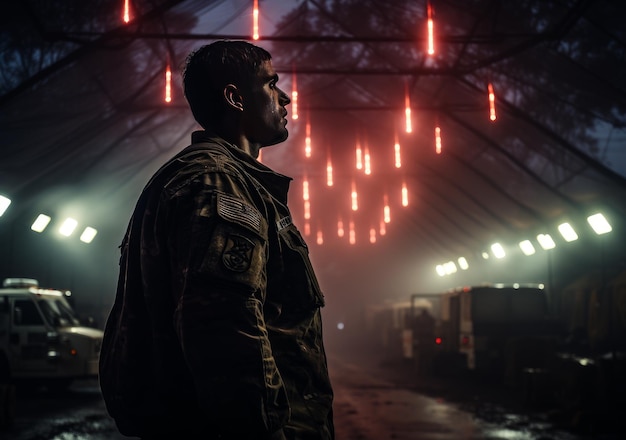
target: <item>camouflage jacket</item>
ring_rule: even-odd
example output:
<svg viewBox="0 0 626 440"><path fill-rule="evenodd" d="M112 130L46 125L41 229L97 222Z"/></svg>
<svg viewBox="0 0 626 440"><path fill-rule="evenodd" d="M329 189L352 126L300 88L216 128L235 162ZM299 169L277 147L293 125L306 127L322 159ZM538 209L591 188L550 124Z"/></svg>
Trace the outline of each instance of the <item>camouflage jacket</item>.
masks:
<svg viewBox="0 0 626 440"><path fill-rule="evenodd" d="M100 361L100 384L107 408L122 433L150 438L178 437L183 432L198 438L269 439L333 439L332 395L322 338L320 308L325 303L310 262L306 244L293 223L286 203L290 179L269 169L244 152L207 132L194 132L191 144L156 173L141 195L121 247L120 273L115 301L107 321Z"/></svg>

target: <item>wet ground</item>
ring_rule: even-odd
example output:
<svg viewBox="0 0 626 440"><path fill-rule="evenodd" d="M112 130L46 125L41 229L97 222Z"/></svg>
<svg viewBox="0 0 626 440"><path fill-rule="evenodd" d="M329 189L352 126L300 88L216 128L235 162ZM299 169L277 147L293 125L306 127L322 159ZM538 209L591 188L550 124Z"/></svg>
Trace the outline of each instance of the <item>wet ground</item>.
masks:
<svg viewBox="0 0 626 440"><path fill-rule="evenodd" d="M587 440L611 440L623 438L614 426L602 425L582 432L571 429L576 416L575 412L558 414L552 409L530 408L522 404L516 391L472 380L455 380L417 375L411 363L382 361L352 355L330 353L329 365L336 394L334 405L337 440ZM18 393L14 425L11 429L0 432L0 440L119 440L125 438L118 434L112 420L107 416L95 381L76 382L67 392L52 392L41 390Z"/></svg>
<svg viewBox="0 0 626 440"><path fill-rule="evenodd" d="M331 367L341 376L341 383L334 382L337 393L335 406L336 418L353 427L360 424L360 428L353 432L338 428L338 439L349 440L365 439L428 440L432 439L487 440L610 440L626 438L619 426L625 414L621 408L610 411L600 406L590 408L577 402L556 405L537 400L535 395L528 395L527 390L502 385L491 378L468 375L451 376L442 374L418 374L412 361L365 356L354 353L347 355L344 350L343 356L330 358Z"/></svg>

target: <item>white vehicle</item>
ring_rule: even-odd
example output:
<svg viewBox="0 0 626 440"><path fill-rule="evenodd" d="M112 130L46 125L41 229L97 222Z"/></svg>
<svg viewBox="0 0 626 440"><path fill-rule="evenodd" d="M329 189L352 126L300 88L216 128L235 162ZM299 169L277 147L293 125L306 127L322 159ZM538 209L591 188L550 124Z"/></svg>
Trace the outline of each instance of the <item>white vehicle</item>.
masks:
<svg viewBox="0 0 626 440"><path fill-rule="evenodd" d="M81 326L67 298L71 292L40 288L36 280L21 278L9 278L4 280L0 293L0 383L7 383L13 380L35 383L42 383L57 386L68 386L74 379L97 377L99 355L103 334L102 330Z"/></svg>

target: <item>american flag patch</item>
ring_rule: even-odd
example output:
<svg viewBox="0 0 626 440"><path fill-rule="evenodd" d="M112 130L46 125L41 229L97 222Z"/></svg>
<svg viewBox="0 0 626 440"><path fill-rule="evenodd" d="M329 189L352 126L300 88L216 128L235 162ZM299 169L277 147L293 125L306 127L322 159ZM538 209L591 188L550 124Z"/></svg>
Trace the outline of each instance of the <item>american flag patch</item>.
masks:
<svg viewBox="0 0 626 440"><path fill-rule="evenodd" d="M234 197L219 193L217 201L217 211L220 216L225 219L248 226L257 233L261 233L261 215L255 208Z"/></svg>

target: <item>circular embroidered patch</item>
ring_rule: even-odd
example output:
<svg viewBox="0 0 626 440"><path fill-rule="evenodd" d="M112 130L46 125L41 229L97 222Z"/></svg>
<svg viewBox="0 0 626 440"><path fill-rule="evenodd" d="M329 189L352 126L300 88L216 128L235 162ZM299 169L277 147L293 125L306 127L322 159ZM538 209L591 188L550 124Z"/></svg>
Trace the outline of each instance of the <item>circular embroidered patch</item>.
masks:
<svg viewBox="0 0 626 440"><path fill-rule="evenodd" d="M230 270L236 272L244 272L249 269L251 262L255 243L246 237L236 234L231 233L227 238L225 247L222 256L222 260L225 267Z"/></svg>

